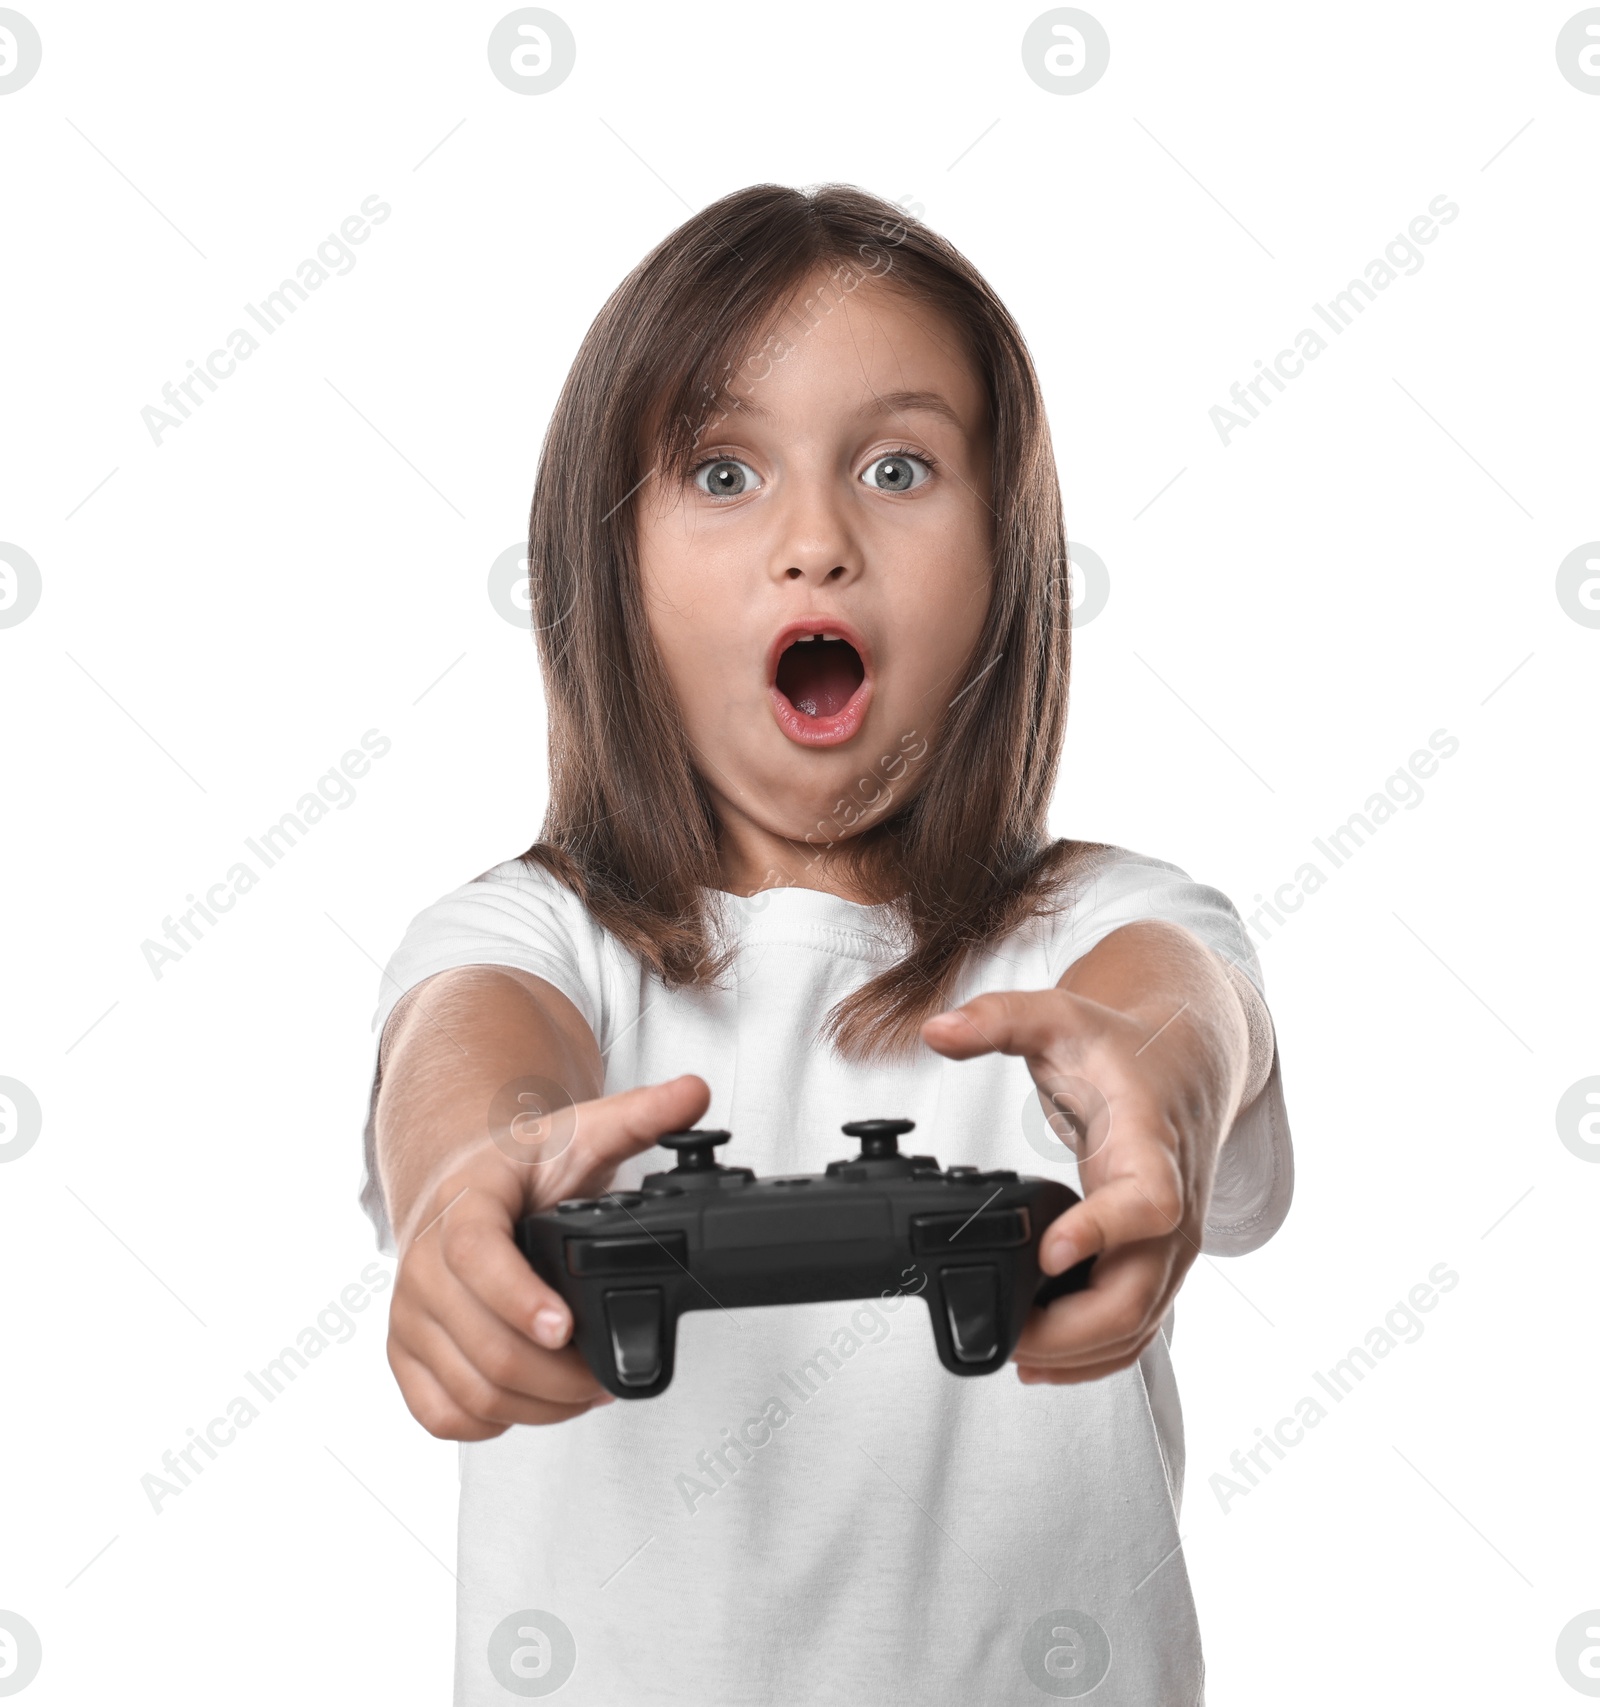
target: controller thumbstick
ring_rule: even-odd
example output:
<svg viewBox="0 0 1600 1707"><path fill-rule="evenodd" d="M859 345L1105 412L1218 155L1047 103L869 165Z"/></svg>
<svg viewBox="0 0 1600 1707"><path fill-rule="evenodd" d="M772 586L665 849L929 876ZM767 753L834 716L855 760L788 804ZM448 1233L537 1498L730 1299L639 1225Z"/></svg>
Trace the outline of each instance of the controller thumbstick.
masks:
<svg viewBox="0 0 1600 1707"><path fill-rule="evenodd" d="M695 1173L713 1171L717 1166L714 1155L715 1148L730 1141L732 1135L729 1131L717 1129L697 1129L661 1135L656 1141L659 1145L676 1151L678 1158L674 1173Z"/></svg>
<svg viewBox="0 0 1600 1707"><path fill-rule="evenodd" d="M841 1127L844 1134L861 1140L861 1160L877 1160L898 1156L898 1138L913 1130L916 1122L904 1119L869 1119L846 1123Z"/></svg>

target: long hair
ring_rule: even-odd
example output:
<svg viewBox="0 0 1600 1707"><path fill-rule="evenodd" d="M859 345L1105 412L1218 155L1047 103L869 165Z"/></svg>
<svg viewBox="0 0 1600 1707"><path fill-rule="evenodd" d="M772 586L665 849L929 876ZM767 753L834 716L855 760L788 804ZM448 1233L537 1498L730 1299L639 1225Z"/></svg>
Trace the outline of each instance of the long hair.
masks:
<svg viewBox="0 0 1600 1707"><path fill-rule="evenodd" d="M776 312L819 267L870 275L944 315L960 334L987 396L992 454L994 577L987 618L960 688L919 765L920 785L900 807L854 836L841 836L835 856L868 893L889 899L905 954L834 1007L822 1030L845 1057L888 1060L914 1049L921 1022L943 1007L966 959L1062 901L1098 845L1050 840L1045 824L1065 731L1071 635L1067 554L1056 471L1036 375L1022 335L989 284L951 244L888 202L854 187L755 185L716 201L671 232L613 292L586 334L556 406L542 450L528 528L531 605L548 706L549 806L539 840L523 854L577 892L591 914L672 989L715 982L726 971L732 950L718 939L706 892L721 887L717 818L699 775L644 609L637 557L635 495L653 471L687 474L700 430Z"/></svg>

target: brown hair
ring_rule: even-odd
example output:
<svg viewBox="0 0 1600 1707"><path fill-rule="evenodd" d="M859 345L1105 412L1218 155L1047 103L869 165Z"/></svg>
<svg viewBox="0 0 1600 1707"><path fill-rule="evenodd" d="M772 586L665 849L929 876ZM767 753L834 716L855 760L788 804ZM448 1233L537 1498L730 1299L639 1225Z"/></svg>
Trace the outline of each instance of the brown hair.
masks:
<svg viewBox="0 0 1600 1707"><path fill-rule="evenodd" d="M603 306L580 347L545 435L529 522L531 604L548 705L550 796L541 838L523 854L576 891L591 914L671 988L713 983L727 968L731 950L716 940L704 891L721 887L716 814L698 776L641 600L633 497L654 470L688 473L699 432L741 367L760 377L752 345L801 283L829 264L846 290L868 273L942 313L959 332L987 394L994 477L994 581L987 621L911 798L839 848L845 870L869 893L889 897L908 949L900 960L837 1005L823 1030L844 1056L885 1059L910 1051L923 1021L944 1007L966 957L1057 905L1098 845L1049 840L1045 822L1064 737L1070 645L1067 554L1056 473L1037 379L1021 333L991 287L951 244L888 202L846 184L809 191L759 184L727 196L684 222L638 265Z"/></svg>

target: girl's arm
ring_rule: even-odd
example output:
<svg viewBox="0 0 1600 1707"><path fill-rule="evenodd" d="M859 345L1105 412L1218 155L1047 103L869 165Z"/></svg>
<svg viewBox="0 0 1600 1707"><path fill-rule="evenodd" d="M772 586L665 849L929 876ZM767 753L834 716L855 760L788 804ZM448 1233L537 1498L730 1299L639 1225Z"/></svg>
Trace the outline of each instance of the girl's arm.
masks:
<svg viewBox="0 0 1600 1707"><path fill-rule="evenodd" d="M376 1123L379 1174L399 1253L389 1324L388 1357L409 1409L432 1434L461 1441L492 1438L514 1423L562 1422L610 1400L569 1341L573 1320L565 1302L538 1278L513 1241L514 1222L527 1211L604 1190L620 1162L651 1147L661 1134L691 1127L709 1107L709 1087L692 1075L604 1098L601 1059L593 1034L570 1000L546 981L513 968L470 966L439 973L408 992L385 1028ZM515 1093L530 1079L543 1080L543 1113L531 1114Z"/></svg>
<svg viewBox="0 0 1600 1707"><path fill-rule="evenodd" d="M1219 1150L1240 1111L1259 1095L1269 1076L1274 1045L1270 1017L1252 983L1181 926L1150 919L1119 928L1077 961L1053 989L985 994L927 1023L922 1034L931 1047L955 1059L996 1051L1025 1056L1039 1090L1074 1123L1084 1199L1053 1223L1041 1245L1041 1265L1053 1276L1091 1253L1098 1256L1090 1289L1058 1300L1029 1323L1014 1354L1023 1381L1070 1382L1093 1379L1131 1365L1154 1336L1189 1266L1198 1258Z"/></svg>

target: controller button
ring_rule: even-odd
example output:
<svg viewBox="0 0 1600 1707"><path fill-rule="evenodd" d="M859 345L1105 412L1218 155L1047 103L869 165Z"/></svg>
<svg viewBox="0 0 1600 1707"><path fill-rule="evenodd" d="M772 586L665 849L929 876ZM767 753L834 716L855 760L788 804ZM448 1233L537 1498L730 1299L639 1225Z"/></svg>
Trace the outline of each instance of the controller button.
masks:
<svg viewBox="0 0 1600 1707"><path fill-rule="evenodd" d="M639 1207L644 1201L644 1196L641 1192L633 1191L614 1193L604 1201L607 1207L630 1209Z"/></svg>
<svg viewBox="0 0 1600 1707"><path fill-rule="evenodd" d="M1000 1248L1018 1248L1029 1242L1030 1220L1026 1207L983 1211L965 1216L955 1213L913 1216L910 1221L912 1251L919 1253L944 1251L953 1248L982 1250Z"/></svg>
<svg viewBox="0 0 1600 1707"><path fill-rule="evenodd" d="M780 1187L802 1187L810 1185L812 1181L811 1176L776 1177L766 1182L770 1185Z"/></svg>
<svg viewBox="0 0 1600 1707"><path fill-rule="evenodd" d="M984 1172L980 1177L981 1183L989 1185L1008 1185L1017 1183L1019 1177L1015 1171L1002 1169Z"/></svg>
<svg viewBox="0 0 1600 1707"><path fill-rule="evenodd" d="M993 1358L999 1350L999 1291L997 1271L991 1266L946 1269L942 1277L943 1296L955 1355L959 1362L970 1364L983 1363Z"/></svg>
<svg viewBox="0 0 1600 1707"><path fill-rule="evenodd" d="M975 1166L967 1165L957 1165L947 1169L947 1178L958 1179L972 1178L978 1175L979 1171Z"/></svg>
<svg viewBox="0 0 1600 1707"><path fill-rule="evenodd" d="M652 1384L659 1376L662 1368L663 1294L659 1288L609 1292L604 1295L603 1307L611 1344L613 1362L619 1384L626 1387L643 1387Z"/></svg>
<svg viewBox="0 0 1600 1707"><path fill-rule="evenodd" d="M566 1261L568 1272L579 1277L624 1275L633 1273L670 1271L687 1265L687 1236L681 1231L666 1231L656 1235L569 1238L566 1242Z"/></svg>
<svg viewBox="0 0 1600 1707"><path fill-rule="evenodd" d="M682 1188L678 1186L664 1185L645 1188L641 1194L644 1198L652 1200L679 1196L683 1195Z"/></svg>
<svg viewBox="0 0 1600 1707"><path fill-rule="evenodd" d="M557 1205L557 1212L563 1214L572 1214L586 1211L601 1207L600 1201L592 1199L573 1199L563 1201Z"/></svg>

